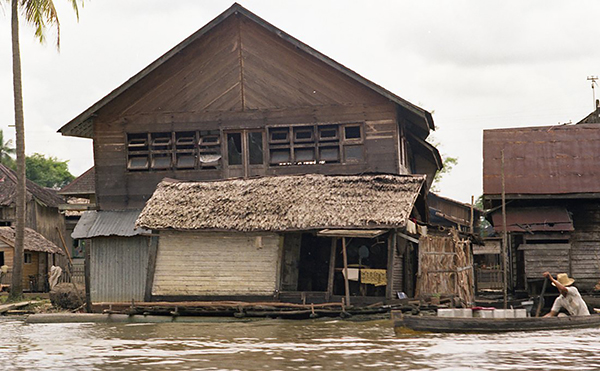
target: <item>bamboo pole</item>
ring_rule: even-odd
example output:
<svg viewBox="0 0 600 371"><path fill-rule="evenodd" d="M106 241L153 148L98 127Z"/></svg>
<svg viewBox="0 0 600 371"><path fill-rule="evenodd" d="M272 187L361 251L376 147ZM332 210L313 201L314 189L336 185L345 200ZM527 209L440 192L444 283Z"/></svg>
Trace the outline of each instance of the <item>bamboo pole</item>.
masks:
<svg viewBox="0 0 600 371"><path fill-rule="evenodd" d="M344 275L345 293L346 305L349 306L351 305L350 298L349 282L348 275L348 264L347 257L346 238L342 236L342 247L343 255L344 271Z"/></svg>
<svg viewBox="0 0 600 371"><path fill-rule="evenodd" d="M505 176L504 167L505 163L504 152L504 148L501 151L501 169L502 191L502 209L503 231L502 245L503 265L503 287L504 305L504 309L508 309L508 270L507 247L508 241L506 221L506 208L505 185Z"/></svg>

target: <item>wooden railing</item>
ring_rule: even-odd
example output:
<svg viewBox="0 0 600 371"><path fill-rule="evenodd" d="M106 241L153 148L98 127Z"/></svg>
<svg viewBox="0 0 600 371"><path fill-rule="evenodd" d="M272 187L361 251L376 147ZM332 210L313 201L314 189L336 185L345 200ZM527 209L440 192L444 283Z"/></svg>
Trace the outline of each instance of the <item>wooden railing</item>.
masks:
<svg viewBox="0 0 600 371"><path fill-rule="evenodd" d="M498 269L476 269L476 285L478 290L489 289L503 289L503 277L502 270Z"/></svg>

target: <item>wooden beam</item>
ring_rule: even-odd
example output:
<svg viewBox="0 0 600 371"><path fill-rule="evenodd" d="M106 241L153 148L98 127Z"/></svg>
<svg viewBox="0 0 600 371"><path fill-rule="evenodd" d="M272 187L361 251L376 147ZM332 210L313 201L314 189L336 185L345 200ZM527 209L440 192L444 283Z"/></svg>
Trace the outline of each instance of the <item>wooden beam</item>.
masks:
<svg viewBox="0 0 600 371"><path fill-rule="evenodd" d="M91 252L92 244L90 239L89 242L85 248L84 276L85 280L85 304L87 313L91 313L92 309L91 295L90 290L91 289L90 274Z"/></svg>
<svg viewBox="0 0 600 371"><path fill-rule="evenodd" d="M349 282L348 271L347 251L346 246L346 238L342 236L343 264L344 262L344 275L345 291L346 305L349 306L351 305L350 300Z"/></svg>
<svg viewBox="0 0 600 371"><path fill-rule="evenodd" d="M149 302L152 300L152 288L154 280L158 246L158 236L150 237L149 246L149 251L148 266L147 271L145 288L144 301Z"/></svg>
<svg viewBox="0 0 600 371"><path fill-rule="evenodd" d="M329 265L328 279L327 294L327 300L330 301L333 295L334 283L335 266L336 260L336 256L337 238L331 238L330 256Z"/></svg>

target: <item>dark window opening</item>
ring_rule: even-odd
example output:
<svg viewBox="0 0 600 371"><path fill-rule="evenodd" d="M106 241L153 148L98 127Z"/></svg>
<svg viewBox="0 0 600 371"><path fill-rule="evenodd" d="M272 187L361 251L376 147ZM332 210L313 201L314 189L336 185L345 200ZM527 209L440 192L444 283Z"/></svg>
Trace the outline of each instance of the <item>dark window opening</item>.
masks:
<svg viewBox="0 0 600 371"><path fill-rule="evenodd" d="M129 158L128 165L128 169L133 170L144 170L148 169L148 157L146 156L132 156Z"/></svg>
<svg viewBox="0 0 600 371"><path fill-rule="evenodd" d="M345 138L346 140L353 139L361 139L361 130L360 126L346 126L344 131L345 133Z"/></svg>
<svg viewBox="0 0 600 371"><path fill-rule="evenodd" d="M171 133L153 133L152 136L152 149L155 150L167 150L171 149Z"/></svg>
<svg viewBox="0 0 600 371"><path fill-rule="evenodd" d="M170 154L166 154L168 155L154 155L152 159L152 169L167 169L171 168L171 163L172 159Z"/></svg>
<svg viewBox="0 0 600 371"><path fill-rule="evenodd" d="M178 169L192 169L195 167L196 163L196 158L194 154L192 153L180 153L182 154L177 154L177 161L176 165Z"/></svg>
<svg viewBox="0 0 600 371"><path fill-rule="evenodd" d="M241 133L228 133L227 136L228 158L228 165L242 165L242 140Z"/></svg>
<svg viewBox="0 0 600 371"><path fill-rule="evenodd" d="M248 139L249 163L252 165L263 164L263 136L262 132L249 132L247 138Z"/></svg>
<svg viewBox="0 0 600 371"><path fill-rule="evenodd" d="M0 267L5 265L5 259L4 252L2 251L0 251Z"/></svg>
<svg viewBox="0 0 600 371"><path fill-rule="evenodd" d="M269 138L270 143L288 143L289 141L289 129L287 128L273 128L269 130Z"/></svg>
<svg viewBox="0 0 600 371"><path fill-rule="evenodd" d="M128 152L127 167L129 171L139 171L181 169L217 169L221 163L220 131L216 130L204 131L165 132L157 133L136 133L127 135L127 148Z"/></svg>
<svg viewBox="0 0 600 371"><path fill-rule="evenodd" d="M319 140L323 141L326 140L337 140L338 138L338 133L337 126L324 126L319 128Z"/></svg>
<svg viewBox="0 0 600 371"><path fill-rule="evenodd" d="M32 262L32 253L25 252L24 255L24 263L27 264L31 264Z"/></svg>
<svg viewBox="0 0 600 371"><path fill-rule="evenodd" d="M176 133L176 148L179 150L192 150L194 149L195 141L195 133L191 132L186 132L184 133Z"/></svg>
<svg viewBox="0 0 600 371"><path fill-rule="evenodd" d="M305 128L299 127L301 128L294 128L294 142L309 142L313 141L313 131L312 127Z"/></svg>

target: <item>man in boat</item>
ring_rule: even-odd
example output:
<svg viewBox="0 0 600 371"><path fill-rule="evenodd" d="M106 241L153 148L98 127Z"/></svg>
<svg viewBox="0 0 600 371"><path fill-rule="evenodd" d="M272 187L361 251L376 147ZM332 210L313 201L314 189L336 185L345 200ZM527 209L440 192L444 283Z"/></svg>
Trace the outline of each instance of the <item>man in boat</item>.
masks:
<svg viewBox="0 0 600 371"><path fill-rule="evenodd" d="M569 278L566 273L561 273L557 274L557 280L548 272L544 272L544 276L551 281L551 282L558 290L560 294L555 300L550 312L543 317L557 316L561 309L565 309L572 316L586 316L590 315L587 305L581 296L577 288L573 286L571 286L575 280L573 278Z"/></svg>

